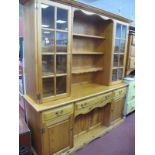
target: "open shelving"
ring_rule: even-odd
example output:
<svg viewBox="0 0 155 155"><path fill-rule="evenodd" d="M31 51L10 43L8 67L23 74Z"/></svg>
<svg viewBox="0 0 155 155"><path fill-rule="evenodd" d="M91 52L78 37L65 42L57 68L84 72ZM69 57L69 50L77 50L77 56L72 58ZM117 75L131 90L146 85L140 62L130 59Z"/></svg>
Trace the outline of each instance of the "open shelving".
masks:
<svg viewBox="0 0 155 155"><path fill-rule="evenodd" d="M104 53L102 52L74 52L71 54L78 55L104 55Z"/></svg>
<svg viewBox="0 0 155 155"><path fill-rule="evenodd" d="M104 77L104 73L105 59L108 57L104 55L109 51L109 47L108 47L111 34L109 33L112 29L112 27L108 28L111 23L111 21L110 20L106 20L96 15L89 15L85 13L80 10L74 10L73 29L72 38L73 36L72 53L72 84L79 84L85 82L95 83L100 84L104 84Z"/></svg>
<svg viewBox="0 0 155 155"><path fill-rule="evenodd" d="M93 67L95 68L91 67L86 67L88 68L73 68L72 74L76 74L85 73L94 72L101 71L104 69L99 67Z"/></svg>
<svg viewBox="0 0 155 155"><path fill-rule="evenodd" d="M105 37L93 35L83 34L77 33L73 33L73 36L76 37L83 37L88 38L101 39L105 39Z"/></svg>

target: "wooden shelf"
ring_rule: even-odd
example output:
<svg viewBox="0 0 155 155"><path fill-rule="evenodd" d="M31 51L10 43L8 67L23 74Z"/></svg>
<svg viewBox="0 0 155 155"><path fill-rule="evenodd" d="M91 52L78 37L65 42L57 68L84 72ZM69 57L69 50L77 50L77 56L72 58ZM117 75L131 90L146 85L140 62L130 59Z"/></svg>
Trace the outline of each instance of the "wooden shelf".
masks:
<svg viewBox="0 0 155 155"><path fill-rule="evenodd" d="M100 67L88 67L86 68L72 68L72 74L78 74L85 73L94 72L101 71L104 69Z"/></svg>
<svg viewBox="0 0 155 155"><path fill-rule="evenodd" d="M42 52L42 55L54 55L54 53L52 52Z"/></svg>
<svg viewBox="0 0 155 155"><path fill-rule="evenodd" d="M101 39L105 39L105 37L101 36L90 35L77 33L73 33L73 36L81 37L92 38Z"/></svg>
<svg viewBox="0 0 155 155"><path fill-rule="evenodd" d="M67 55L69 53L65 52L56 52L56 55Z"/></svg>
<svg viewBox="0 0 155 155"><path fill-rule="evenodd" d="M104 53L102 52L74 52L71 54L78 55L104 55Z"/></svg>
<svg viewBox="0 0 155 155"><path fill-rule="evenodd" d="M68 30L55 29L42 27L42 28L40 29L45 30L53 32L55 31L58 32L68 32Z"/></svg>
<svg viewBox="0 0 155 155"><path fill-rule="evenodd" d="M67 76L67 73L57 73L56 76L57 77L63 76Z"/></svg>
<svg viewBox="0 0 155 155"><path fill-rule="evenodd" d="M54 74L50 73L49 74L47 73L48 74L44 74L43 73L42 78L49 78L54 77Z"/></svg>
<svg viewBox="0 0 155 155"><path fill-rule="evenodd" d="M83 145L88 143L92 141L94 139L98 137L100 137L108 131L108 127L104 126L100 126L98 127L93 129L88 132L86 132L82 134L77 136L75 134L74 138L74 142L75 146Z"/></svg>
<svg viewBox="0 0 155 155"><path fill-rule="evenodd" d="M124 53L112 53L115 54L120 55L124 55Z"/></svg>
<svg viewBox="0 0 155 155"><path fill-rule="evenodd" d="M112 67L112 69L118 69L122 68L123 69L125 67Z"/></svg>

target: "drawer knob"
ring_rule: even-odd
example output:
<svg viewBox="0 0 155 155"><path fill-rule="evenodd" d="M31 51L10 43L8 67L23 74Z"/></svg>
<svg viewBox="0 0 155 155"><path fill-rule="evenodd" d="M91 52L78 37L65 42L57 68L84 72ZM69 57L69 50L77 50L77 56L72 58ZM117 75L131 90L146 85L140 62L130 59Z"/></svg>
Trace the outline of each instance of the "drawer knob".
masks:
<svg viewBox="0 0 155 155"><path fill-rule="evenodd" d="M136 96L132 96L132 99L136 98L134 97Z"/></svg>
<svg viewBox="0 0 155 155"><path fill-rule="evenodd" d="M84 104L81 104L81 107L84 108Z"/></svg>

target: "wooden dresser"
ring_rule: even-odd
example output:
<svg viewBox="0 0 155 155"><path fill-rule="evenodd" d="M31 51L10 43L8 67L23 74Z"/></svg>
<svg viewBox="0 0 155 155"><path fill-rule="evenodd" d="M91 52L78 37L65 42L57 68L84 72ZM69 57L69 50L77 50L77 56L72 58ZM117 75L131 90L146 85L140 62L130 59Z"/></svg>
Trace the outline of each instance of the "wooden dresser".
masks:
<svg viewBox="0 0 155 155"><path fill-rule="evenodd" d="M131 21L123 17L110 13L106 11L97 9L75 1L69 0L59 0L55 1L49 0L27 0L24 5L24 61L24 72L26 84L26 93L24 97L26 105L26 117L30 128L32 132L32 144L38 155L71 154L96 138L108 132L114 127L123 122L123 113L127 84L123 83L124 74L125 70L126 52L128 37L128 26Z"/></svg>

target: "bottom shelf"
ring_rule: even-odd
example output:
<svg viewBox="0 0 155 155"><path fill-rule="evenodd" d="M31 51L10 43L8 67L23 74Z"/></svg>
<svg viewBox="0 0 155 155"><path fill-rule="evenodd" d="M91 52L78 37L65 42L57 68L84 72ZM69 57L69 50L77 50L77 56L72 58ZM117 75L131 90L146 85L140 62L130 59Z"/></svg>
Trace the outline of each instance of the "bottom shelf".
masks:
<svg viewBox="0 0 155 155"><path fill-rule="evenodd" d="M99 126L95 128L94 128L89 131L79 135L75 136L74 137L74 145L76 146L80 146L81 144L81 146L90 142L94 139L95 139L101 136L105 133L107 132L108 127L104 126Z"/></svg>
<svg viewBox="0 0 155 155"><path fill-rule="evenodd" d="M77 150L82 149L86 145L92 141L102 136L108 132L109 132L114 128L118 126L122 123L123 123L124 119L119 119L115 121L115 124L108 126L110 127L102 126L97 126L97 127L90 130L89 131L79 135L78 136L74 136L74 147L66 152L62 153L62 155L71 154L75 153Z"/></svg>

